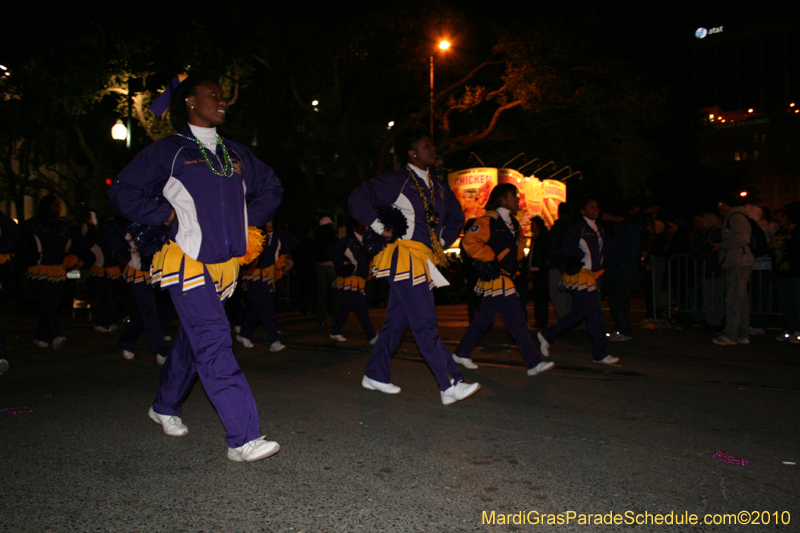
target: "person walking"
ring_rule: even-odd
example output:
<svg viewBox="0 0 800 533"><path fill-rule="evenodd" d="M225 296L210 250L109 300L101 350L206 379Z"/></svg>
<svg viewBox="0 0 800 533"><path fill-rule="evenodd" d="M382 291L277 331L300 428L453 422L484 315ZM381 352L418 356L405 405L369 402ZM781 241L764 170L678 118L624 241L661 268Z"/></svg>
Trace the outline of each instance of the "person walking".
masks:
<svg viewBox="0 0 800 533"><path fill-rule="evenodd" d="M181 406L195 378L199 379L226 429L227 457L236 462L260 460L277 453L281 446L260 436L259 416L251 390L233 354L230 324L225 313L224 302L235 289L239 268L238 257L245 256L248 250L248 225L261 226L274 217L283 193L280 181L272 169L258 159L243 145L220 137L215 129L226 121L227 104L216 81L197 73L191 73L175 89L170 98L170 120L176 133L153 143L139 154L118 176L108 191L110 203L122 215L131 221L168 229L171 239L154 255L151 269L152 281L169 292L180 320L180 328L171 353L162 368L160 388L148 416L161 426L167 435L178 437L189 433L181 418Z"/></svg>

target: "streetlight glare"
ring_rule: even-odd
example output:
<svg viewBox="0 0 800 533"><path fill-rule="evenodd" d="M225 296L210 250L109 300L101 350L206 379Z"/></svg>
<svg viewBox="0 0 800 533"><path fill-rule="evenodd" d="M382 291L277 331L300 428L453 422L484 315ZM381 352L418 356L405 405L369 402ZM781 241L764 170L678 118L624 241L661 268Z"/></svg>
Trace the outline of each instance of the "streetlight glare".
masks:
<svg viewBox="0 0 800 533"><path fill-rule="evenodd" d="M444 40L439 43L439 47L441 50L445 50L449 48L451 44L448 41Z"/></svg>
<svg viewBox="0 0 800 533"><path fill-rule="evenodd" d="M112 138L116 140L124 140L127 138L128 132L126 127L121 120L117 120L116 124L111 129Z"/></svg>
<svg viewBox="0 0 800 533"><path fill-rule="evenodd" d="M312 102L312 106L317 106L319 103L319 101L317 100L313 100Z"/></svg>
<svg viewBox="0 0 800 533"><path fill-rule="evenodd" d="M0 65L0 70L6 71L7 69L7 67L1 64Z"/></svg>

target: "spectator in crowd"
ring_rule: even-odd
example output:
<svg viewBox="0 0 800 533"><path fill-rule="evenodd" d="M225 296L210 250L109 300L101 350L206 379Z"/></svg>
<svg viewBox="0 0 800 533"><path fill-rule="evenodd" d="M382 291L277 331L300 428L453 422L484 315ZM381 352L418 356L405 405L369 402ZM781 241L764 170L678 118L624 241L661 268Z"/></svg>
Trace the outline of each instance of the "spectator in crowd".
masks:
<svg viewBox="0 0 800 533"><path fill-rule="evenodd" d="M750 301L747 287L754 263L754 256L750 249L751 229L745 207L737 204L735 197L725 196L718 202L718 209L723 218L722 243L713 246L719 253L720 264L724 274L725 284L725 305L726 325L723 334L713 339L715 344L724 346L742 344L749 344L750 308Z"/></svg>
<svg viewBox="0 0 800 533"><path fill-rule="evenodd" d="M721 233L722 221L718 216L712 213L705 212L697 215L694 220L694 226L695 230L690 243L689 255L695 266L694 272L695 286L695 300L700 300L694 307L703 312L692 315L694 319L702 319L708 327L721 328L723 316L723 292L722 273L718 261L718 253L713 250L715 244L721 243L722 238Z"/></svg>
<svg viewBox="0 0 800 533"><path fill-rule="evenodd" d="M786 206L780 214L781 222L781 227L770 242L770 247L774 252L773 271L776 276L780 307L785 323L785 331L775 338L779 341L788 341L794 344L800 344L800 235L793 234L800 216L800 201L795 201Z"/></svg>
<svg viewBox="0 0 800 533"><path fill-rule="evenodd" d="M609 337L609 341L626 341L632 339L632 332L630 316L631 312L631 293L641 252L640 227L636 218L630 215L627 209L617 209L613 214L613 220L617 224L614 233L615 254L606 264L604 273L611 314L615 324L614 331Z"/></svg>

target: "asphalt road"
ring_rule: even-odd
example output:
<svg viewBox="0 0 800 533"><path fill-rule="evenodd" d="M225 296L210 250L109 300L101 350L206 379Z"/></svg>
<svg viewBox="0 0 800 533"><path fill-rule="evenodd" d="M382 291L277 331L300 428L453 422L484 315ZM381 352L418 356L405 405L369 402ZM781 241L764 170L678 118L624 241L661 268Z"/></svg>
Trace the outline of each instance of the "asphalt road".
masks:
<svg viewBox="0 0 800 533"><path fill-rule="evenodd" d="M721 347L710 344L710 332L638 329L632 341L611 345L621 364L604 368L591 362L587 335L575 331L550 349L557 368L544 375L527 378L521 358L502 327L493 327L473 357L482 367L464 374L483 387L474 397L447 407L441 404L437 387L409 334L393 360L393 381L403 392L395 397L361 389L360 382L370 349L354 318L345 328L346 343L336 343L308 317L284 313L280 324L288 350L272 355L263 344L248 350L236 344L235 351L254 393L261 416L262 432L283 447L277 456L252 464L231 463L225 455L224 429L198 383L181 413L190 433L182 438L167 437L146 415L160 376L142 337L135 360L122 359L114 335L94 332L86 322L67 323L67 347L55 353L32 345L33 319L13 315L1 318L11 370L0 378L0 458L2 462L0 532L250 532L273 531L310 532L367 531L407 532L492 531L800 531L799 465L798 436L800 347L759 336L750 346ZM453 348L467 321L462 306L440 308L441 336ZM771 524L740 526L702 524L708 520L748 519ZM671 514L672 525L654 524L655 516ZM699 525L675 525L696 515ZM570 523L536 525L541 518Z"/></svg>

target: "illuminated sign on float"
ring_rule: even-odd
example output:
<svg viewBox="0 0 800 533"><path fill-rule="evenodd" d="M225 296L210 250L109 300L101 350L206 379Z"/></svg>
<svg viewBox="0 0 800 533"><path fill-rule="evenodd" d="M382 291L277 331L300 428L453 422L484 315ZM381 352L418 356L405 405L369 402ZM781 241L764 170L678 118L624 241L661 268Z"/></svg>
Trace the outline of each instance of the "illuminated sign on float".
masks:
<svg viewBox="0 0 800 533"><path fill-rule="evenodd" d="M460 204L467 220L485 215L484 207L493 188L498 184L513 183L519 191L520 209L517 216L526 236L530 236L530 219L537 216L543 219L548 228L558 219L558 205L566 201L566 184L557 180L540 180L534 176L525 176L517 170L505 168L500 169L481 167L449 173L448 182Z"/></svg>
<svg viewBox="0 0 800 533"><path fill-rule="evenodd" d="M722 33L724 28L723 26L718 26L720 27L716 27L709 29L702 27L698 28L695 32L695 37L698 39L702 39L709 35L718 33Z"/></svg>

